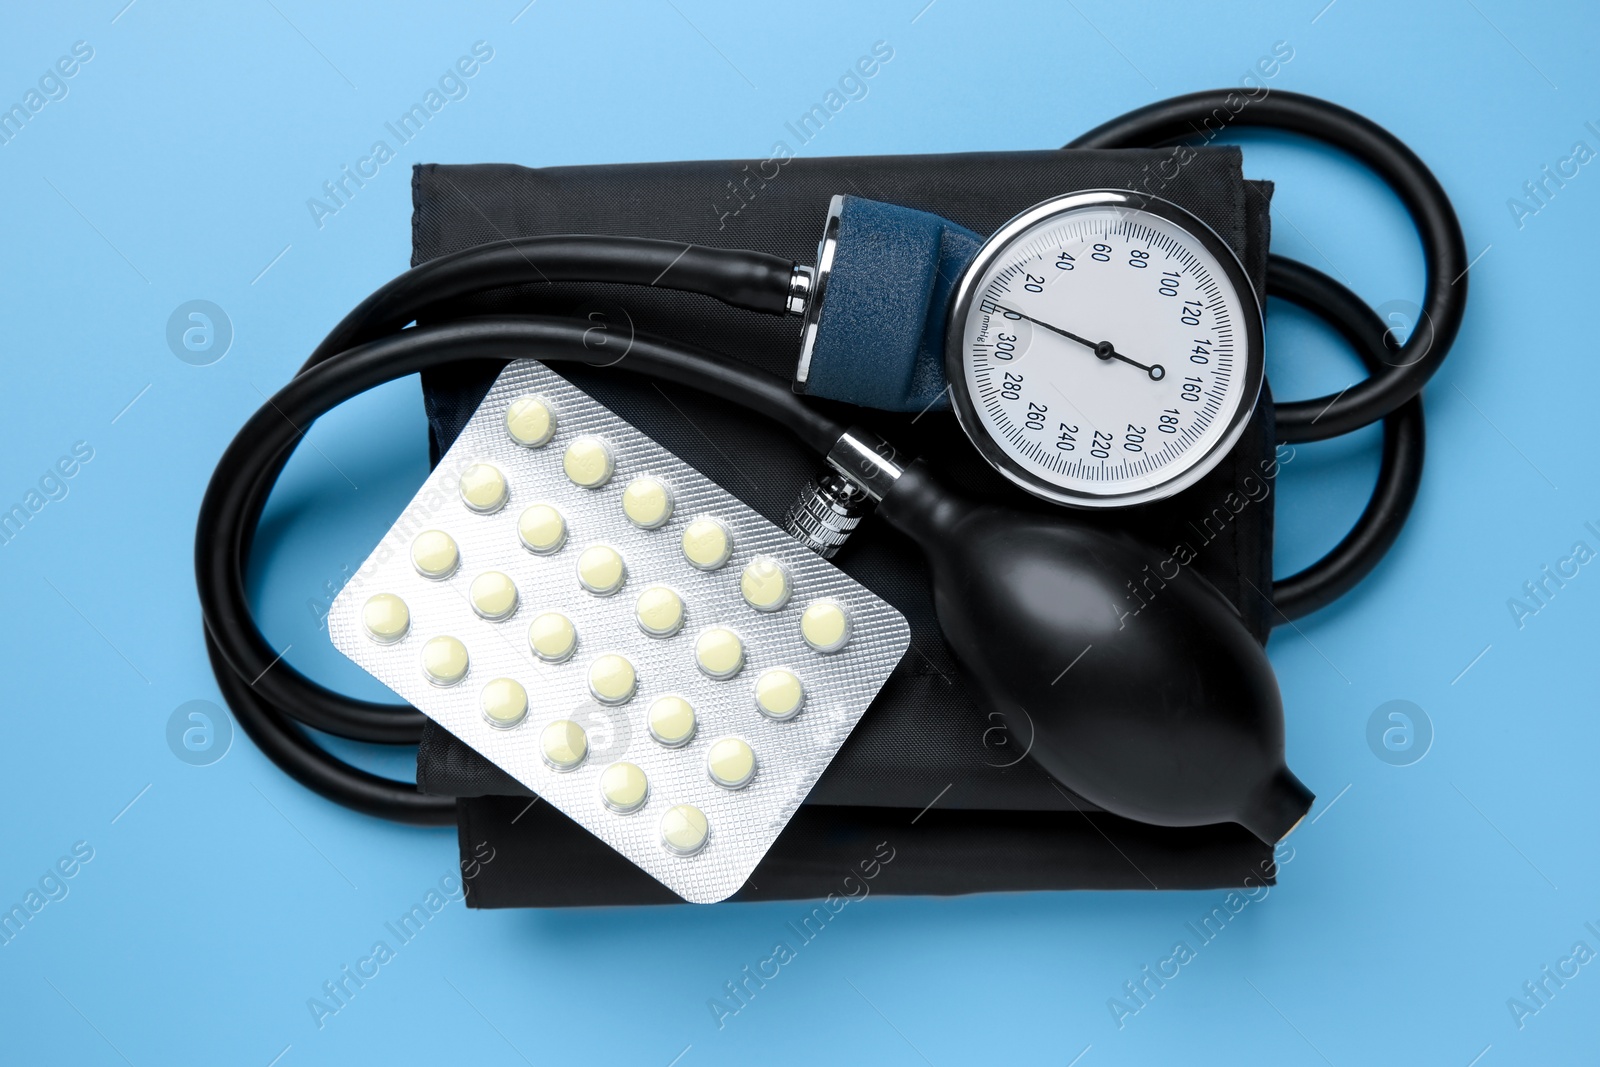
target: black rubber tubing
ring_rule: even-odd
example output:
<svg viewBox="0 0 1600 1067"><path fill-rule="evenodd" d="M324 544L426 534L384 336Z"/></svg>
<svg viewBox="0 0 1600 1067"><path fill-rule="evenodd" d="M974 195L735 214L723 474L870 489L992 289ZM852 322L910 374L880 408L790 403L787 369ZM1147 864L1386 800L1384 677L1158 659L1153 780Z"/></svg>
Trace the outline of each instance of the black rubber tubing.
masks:
<svg viewBox="0 0 1600 1067"><path fill-rule="evenodd" d="M454 799L422 795L412 784L386 779L350 766L318 747L280 707L305 724L359 740L414 744L425 719L411 707L353 700L327 690L282 662L253 623L243 582L251 536L268 494L306 426L341 402L384 382L454 360L517 357L525 352L547 360L586 359L585 324L567 319L531 317L471 320L405 330L309 368L290 382L250 419L224 454L203 501L197 539L197 575L207 623L207 647L225 699L256 745L302 785L357 811L419 825L446 825L455 819ZM1376 492L1353 532L1319 563L1274 585L1274 603L1286 618L1296 618L1340 597L1374 567L1399 533L1419 486L1423 452L1421 400L1416 397L1386 421L1384 457ZM707 352L642 335L617 366L681 381L785 422L813 449L825 451L845 428L800 402L783 380ZM1370 367L1382 361L1384 324L1354 293L1309 267L1283 259L1273 265L1274 291L1324 318L1344 335Z"/></svg>
<svg viewBox="0 0 1600 1067"><path fill-rule="evenodd" d="M287 712L276 709L255 692L248 680L233 671L209 628L205 636L207 652L223 698L245 733L268 758L293 779L326 799L365 814L415 825L447 826L456 822L456 799L421 793L413 783L384 778L348 764L324 750L293 721Z"/></svg>
<svg viewBox="0 0 1600 1067"><path fill-rule="evenodd" d="M1414 222L1421 242L1425 265L1424 293L1419 318L1406 342L1397 352L1386 349L1369 377L1338 394L1275 405L1279 439L1292 443L1336 437L1387 416L1419 393L1444 360L1461 326L1466 304L1468 262L1464 235L1448 196L1427 166L1396 136L1356 112L1316 98L1280 90L1253 96L1240 90L1210 90L1167 99L1122 115L1072 140L1065 148L1116 148L1165 146L1210 137L1234 127L1266 128L1301 135L1342 150L1368 167L1398 195Z"/></svg>
<svg viewBox="0 0 1600 1067"><path fill-rule="evenodd" d="M1305 569L1273 583L1272 606L1287 620L1294 620L1326 606L1352 589L1375 568L1397 539L1420 490L1425 454L1424 406L1419 393L1384 418L1382 454L1375 490L1349 533L1327 554ZM1295 260L1274 256L1269 261L1268 292L1312 312L1341 334L1369 370L1376 373L1394 353L1386 340L1387 325L1359 296L1327 275Z"/></svg>
<svg viewBox="0 0 1600 1067"><path fill-rule="evenodd" d="M570 281L607 282L656 286L713 296L733 306L776 314L786 312L795 262L756 251L712 249L673 241L604 235L554 235L500 240L442 256L406 271L374 291L334 327L301 368L301 373L355 346L395 332L434 308L465 295L522 284ZM311 726L352 739L391 744L416 743L426 719L409 706L353 700L319 686L290 669L281 684L267 683L276 707L293 707L297 718ZM246 560L271 486L287 459L286 453L273 468L268 483L242 517L245 530L237 555Z"/></svg>
<svg viewBox="0 0 1600 1067"><path fill-rule="evenodd" d="M418 740L424 719L413 707L352 700L327 690L277 660L252 619L242 586L251 543L268 495L295 445L314 417L375 384L457 359L537 357L545 360L584 359L582 323L533 317L465 322L414 329L377 341L457 297L497 288L544 281L603 281L659 286L712 295L731 305L771 313L785 312L795 264L778 257L634 238L563 236L509 239L438 258L390 281L345 317L308 359L301 376L355 345L327 381L311 376L322 396L297 394L298 377L242 428L208 487L196 547L208 649L224 695L248 735L286 772L321 795L362 812L416 824L445 825L455 821L455 802L352 767L318 747L289 717L350 739L408 744ZM1341 147L1374 168L1404 199L1422 238L1429 275L1422 316L1429 321L1395 354L1382 344L1386 325L1350 291L1310 268L1273 256L1268 290L1324 317L1355 347L1374 376L1340 396L1277 406L1282 440L1298 442L1333 437L1386 415L1384 457L1373 498L1348 536L1318 564L1274 584L1274 605L1290 620L1332 602L1369 573L1396 538L1420 486L1423 438L1419 390L1446 355L1459 326L1466 293L1464 242L1448 200L1422 162L1385 131L1355 113L1315 99L1279 92L1271 109L1252 97L1248 119L1228 106L1229 92L1216 90L1154 105L1091 131L1069 147L1108 147L1171 143L1203 135L1203 122L1221 112L1236 124L1289 130ZM807 408L776 378L691 347L638 337L631 369L684 381L784 421L814 448L825 451L844 428ZM374 375L368 385L349 384L350 371ZM1441 293L1439 280L1459 262L1460 269ZM251 433L282 438L268 448ZM208 576L207 555L224 562Z"/></svg>
<svg viewBox="0 0 1600 1067"><path fill-rule="evenodd" d="M364 299L325 338L305 364L309 367L339 352L397 330L428 315L429 309L460 297L508 286L565 281L604 282L653 286L708 295L739 308L775 314L786 312L795 265L794 261L755 251L716 249L665 240L597 235L557 235L515 238L480 245L432 259L397 276Z"/></svg>
<svg viewBox="0 0 1600 1067"><path fill-rule="evenodd" d="M251 613L244 581L253 534L269 493L307 426L338 404L388 381L458 360L535 357L547 361L588 361L595 353L584 344L588 323L564 318L524 316L462 320L408 329L346 351L302 371L250 417L222 455L203 498L196 534L196 576L209 648L225 697L248 734L286 773L318 793L356 810L418 824L444 824L454 818L454 800L423 796L411 785L362 772L322 750L288 719L350 739L382 743L416 743L425 719L415 708L352 699L322 687L287 664L263 637ZM640 334L620 360L606 351L604 364L672 380L740 404L782 423L814 449L824 454L847 428L806 405L783 379L708 351Z"/></svg>

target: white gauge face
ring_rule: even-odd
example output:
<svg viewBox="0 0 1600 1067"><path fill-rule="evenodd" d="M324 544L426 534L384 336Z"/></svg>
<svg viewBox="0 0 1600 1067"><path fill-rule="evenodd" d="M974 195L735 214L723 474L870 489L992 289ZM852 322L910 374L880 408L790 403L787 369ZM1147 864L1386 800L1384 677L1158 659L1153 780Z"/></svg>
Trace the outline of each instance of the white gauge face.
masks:
<svg viewBox="0 0 1600 1067"><path fill-rule="evenodd" d="M1198 480L1232 448L1257 400L1261 379L1260 307L1237 260L1214 232L1174 205L1129 193L1082 193L1047 202L1014 219L984 246L958 288L947 363L962 424L989 461L1028 490L1057 502L1087 506L1127 505L1168 496Z"/></svg>

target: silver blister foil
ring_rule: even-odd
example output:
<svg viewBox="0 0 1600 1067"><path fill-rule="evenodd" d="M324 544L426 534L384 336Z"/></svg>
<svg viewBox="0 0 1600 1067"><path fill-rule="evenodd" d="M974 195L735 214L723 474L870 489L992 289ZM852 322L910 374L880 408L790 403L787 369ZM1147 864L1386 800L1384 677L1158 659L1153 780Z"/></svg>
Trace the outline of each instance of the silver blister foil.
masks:
<svg viewBox="0 0 1600 1067"><path fill-rule="evenodd" d="M327 620L333 645L407 701L690 902L711 903L727 898L744 883L841 746L908 647L909 627L892 607L575 386L535 360L510 363L457 439L395 524L335 600ZM793 594L781 610L762 613L740 595L741 572L758 555L779 560L793 576ZM620 500L630 479L649 473L669 485L675 501L671 519L658 529L639 529L625 517ZM726 566L708 573L691 566L679 548L684 527L699 517L716 517L732 532L733 552ZM583 489L567 479L561 460L568 443L583 435L599 436L614 450L615 473L601 488ZM745 666L732 679L712 680L695 665L694 639L712 625L733 629L745 643ZM786 666L801 679L807 695L801 712L789 721L773 721L756 710L755 684L763 669ZM851 640L837 653L816 652L802 637L799 620L807 604L828 597L847 606ZM679 592L688 607L685 625L672 637L650 637L636 623L633 604L641 591L659 583ZM668 693L686 697L697 711L697 731L685 746L669 749L650 736L645 717L652 700ZM637 669L637 692L623 705L603 706L588 692L588 665L605 652L625 655ZM504 416L513 399L532 394L542 397L557 415L555 436L540 449L521 446L508 434ZM527 624L546 609L565 613L579 632L575 655L561 664L542 662L528 647ZM598 542L620 550L628 572L621 590L605 598L588 593L577 582L576 561L583 549ZM740 790L727 790L710 779L707 749L724 736L743 738L756 753L755 776ZM649 779L644 806L626 815L611 811L600 799L600 772L617 760L635 763ZM517 523L524 508L548 502L567 518L567 541L555 554L537 555L521 545ZM460 499L459 475L476 462L492 464L507 477L510 499L494 514L475 514ZM488 569L506 573L518 587L518 608L504 621L488 622L473 612L467 593L473 579ZM448 579L430 581L413 568L410 547L418 532L443 529L460 546L460 565ZM466 677L451 687L436 686L422 673L421 647L438 634L458 637L471 659ZM539 734L557 718L583 725L590 750L573 771L554 771L540 755ZM661 841L661 816L680 803L702 810L709 828L704 848L692 856L675 855ZM489 681L504 677L519 681L529 696L528 715L511 729L491 725L481 710L481 691ZM379 592L403 599L411 617L405 637L388 645L371 639L363 624L363 605Z"/></svg>

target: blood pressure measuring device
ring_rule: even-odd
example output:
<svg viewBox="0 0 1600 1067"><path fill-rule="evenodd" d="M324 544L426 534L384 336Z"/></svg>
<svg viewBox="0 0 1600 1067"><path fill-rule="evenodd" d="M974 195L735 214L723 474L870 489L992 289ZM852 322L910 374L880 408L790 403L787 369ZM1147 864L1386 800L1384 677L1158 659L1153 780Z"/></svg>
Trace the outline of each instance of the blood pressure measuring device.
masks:
<svg viewBox="0 0 1600 1067"><path fill-rule="evenodd" d="M1037 496L1066 506L1126 507L1170 496L1195 483L1236 443L1255 405L1263 377L1261 310L1253 289L1233 250L1198 218L1169 201L1128 191L1104 190L1068 194L1029 208L979 244L949 298L944 361L947 387L960 424L977 450L999 473ZM834 197L820 258L818 294L827 294L845 213L867 214L859 228L908 226L909 211ZM818 329L808 331L797 378L804 385L812 379ZM821 325L829 305L818 299L807 323ZM948 243L951 224L939 222L940 238Z"/></svg>
<svg viewBox="0 0 1600 1067"><path fill-rule="evenodd" d="M424 825L453 822L455 802L351 767L316 746L295 722L363 741L415 743L427 713L689 899L720 899L735 889L799 803L905 648L888 637L904 620L827 563L871 513L907 535L926 555L938 622L988 712L1028 725L1030 758L1077 796L1121 816L1167 827L1237 822L1269 844L1288 834L1314 799L1284 763L1282 704L1268 660L1230 601L1186 567L1124 627L1116 607L1156 550L1083 514L1166 502L1199 483L1238 445L1264 391L1263 302L1229 243L1183 207L1141 191L1071 190L1025 210L986 238L930 213L846 195L832 198L814 263L643 238L549 235L494 242L429 261L392 280L354 310L227 448L203 502L197 537L197 572L210 653L225 697L254 741L296 780L354 809ZM409 706L343 698L281 664L252 619L242 574L267 495L307 425L340 402L383 382L462 359L603 362L584 344L586 322L541 314L440 318L448 301L493 289L552 280L651 285L710 295L741 309L802 318L793 382L688 344L639 335L613 370L671 379L781 421L826 462L784 523L783 534L648 440L534 363L513 363L477 414L493 432L456 442L433 477L447 480L472 463L500 475L498 506L540 503L546 529L559 517L586 597L583 557L604 546L654 611L675 605L677 626L624 635L587 599L565 614L582 660L589 632L608 672L652 719L667 696L678 734L636 762L596 766L597 786L536 755L536 726L582 763L581 740L547 703L567 684L559 675L478 680L532 723L523 742L493 719L477 741L476 698L442 696L432 674ZM1166 100L1103 125L1067 147L1118 148L1181 144L1224 106L1235 124L1285 130L1338 147L1370 167L1399 194L1418 227L1428 271L1418 324L1402 345L1363 301L1330 277L1279 255L1269 258L1267 291L1323 317L1353 346L1372 376L1334 396L1275 406L1279 441L1322 440L1381 419L1385 442L1377 489L1353 530L1321 562L1262 591L1283 620L1323 607L1361 581L1394 541L1417 493L1423 454L1421 388L1447 355L1466 306L1466 246L1448 198L1422 162L1392 135L1350 110L1282 91L1233 109L1224 90ZM948 409L993 472L1044 503L1030 508L967 499L867 427L873 412ZM518 601L566 596L568 572L525 538L494 533L462 480L460 529L427 531L467 546L460 568L503 552L499 607L457 627L501 626ZM351 602L346 651L405 696L417 651L386 652L396 641L428 638L435 587L396 570L379 637ZM716 878L692 868L747 831L736 803L770 803L775 826ZM733 636L745 675L689 670L710 629ZM567 450L566 480L516 436L531 411L554 428L532 447ZM621 522L603 501L613 470L622 511L648 498L655 525ZM708 522L718 525L727 579L694 561ZM704 735L711 775L681 769ZM772 689L801 712L772 715L760 702ZM796 637L827 614L829 644ZM479 646L458 637L460 678ZM1089 645L1095 650L1063 676L1058 666ZM624 823L639 808L660 824ZM634 807L612 803L620 782ZM569 465L580 453L587 483Z"/></svg>

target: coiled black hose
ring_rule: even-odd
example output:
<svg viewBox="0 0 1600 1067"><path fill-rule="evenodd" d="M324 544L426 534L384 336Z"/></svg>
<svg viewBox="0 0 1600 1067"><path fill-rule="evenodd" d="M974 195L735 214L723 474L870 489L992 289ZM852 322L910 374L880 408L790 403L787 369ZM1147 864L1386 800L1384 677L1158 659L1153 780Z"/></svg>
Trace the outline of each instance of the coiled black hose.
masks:
<svg viewBox="0 0 1600 1067"><path fill-rule="evenodd" d="M465 320L398 331L346 350L326 342L298 374L249 419L221 457L202 502L196 536L196 574L209 655L224 697L250 738L291 777L329 799L362 812L416 824L445 825L454 820L454 799L421 795L414 785L369 774L330 755L307 736L296 722L348 739L387 744L417 743L426 718L413 707L354 699L326 689L281 660L261 633L250 611L244 581L252 541L272 487L310 424L335 406L384 382L457 360L538 358L583 361L594 354L585 344L586 322L531 316ZM679 244L602 236L507 242L460 256L458 262L485 258L499 267L484 278L492 289L510 275L525 279L536 261L548 279L637 280L632 254L648 243L653 273L642 282L721 295L723 288L749 298L752 262L777 264L762 274L769 296L787 295L793 263L751 253L686 248ZM639 334L620 367L682 382L750 408L783 423L817 451L825 452L846 429L802 401L783 379L714 353ZM368 298L374 315L406 313L392 309L423 305L410 272ZM348 316L334 337L362 337L372 325ZM695 271L677 271L691 257Z"/></svg>
<svg viewBox="0 0 1600 1067"><path fill-rule="evenodd" d="M1444 361L1461 325L1466 305L1468 263L1464 236L1449 198L1427 166L1398 138L1358 113L1314 97L1282 91L1252 97L1235 90L1210 90L1161 101L1111 120L1068 143L1067 148L1157 147L1211 136L1208 126L1274 129L1307 137L1347 152L1384 180L1403 202L1420 234L1425 266L1424 292L1418 326L1398 352L1388 352L1369 378L1338 394L1275 406L1280 438L1290 442L1319 440L1341 435L1384 418L1418 393Z"/></svg>
<svg viewBox="0 0 1600 1067"><path fill-rule="evenodd" d="M291 777L331 800L365 813L425 826L453 823L456 802L355 768L324 751L300 728L301 724L354 740L393 744L416 743L426 719L412 707L357 700L329 691L283 662L261 635L249 608L243 582L253 538L272 487L309 424L341 402L384 382L459 359L586 360L585 324L557 318L512 316L403 328L453 298L500 287L543 281L591 281L651 285L701 293L750 310L781 314L787 306L795 264L779 257L636 238L560 235L494 242L429 262L402 275L369 296L330 333L297 375L248 421L222 456L202 504L196 536L196 569L208 651L224 697L253 741ZM1384 418L1384 458L1373 498L1348 536L1319 563L1274 584L1273 601L1284 617L1293 619L1333 601L1369 573L1396 538L1419 488L1423 454L1422 386L1444 358L1458 330L1466 297L1464 241L1448 199L1422 163L1390 134L1358 115L1321 100L1280 92L1233 110L1227 90L1175 98L1129 114L1086 134L1068 147L1156 145L1192 139L1221 108L1233 124L1289 130L1340 147L1368 164L1398 192L1418 224L1428 268L1423 314L1432 324L1395 353L1385 343L1386 325L1349 290L1309 267L1273 256L1268 290L1323 317L1353 345L1373 376L1338 396L1277 406L1280 436L1291 443L1335 436ZM846 428L808 406L780 378L691 346L639 335L619 367L680 381L780 420L818 452L827 451Z"/></svg>
<svg viewBox="0 0 1600 1067"><path fill-rule="evenodd" d="M1423 403L1418 393L1384 418L1382 457L1376 486L1365 508L1347 536L1313 565L1272 584L1273 607L1285 620L1294 620L1326 606L1353 588L1377 565L1398 537L1420 488L1425 449ZM1374 311L1346 287L1321 272L1290 259L1275 256L1269 261L1268 292L1314 313L1341 334L1372 373L1379 373L1393 354L1384 341L1386 326Z"/></svg>
<svg viewBox="0 0 1600 1067"><path fill-rule="evenodd" d="M1321 560L1297 574L1274 583L1272 599L1277 612L1290 621L1333 602L1371 572L1396 539L1420 487L1424 446L1424 422L1419 393L1449 353L1466 311L1468 263L1464 236L1449 198L1427 166L1397 137L1358 113L1317 98L1281 91L1252 95L1236 90L1210 90L1161 101L1106 122L1069 143L1066 148L1157 147L1212 137L1233 127L1273 129L1310 138L1347 152L1384 180L1403 202L1419 233L1426 268L1421 312L1409 338L1397 349L1389 343L1388 327L1363 301L1330 277L1283 256L1270 256L1266 295L1283 297L1316 313L1346 338L1366 365L1370 377L1337 394L1274 405L1278 439L1291 443L1324 440L1385 420L1384 454L1376 491L1349 534Z"/></svg>

